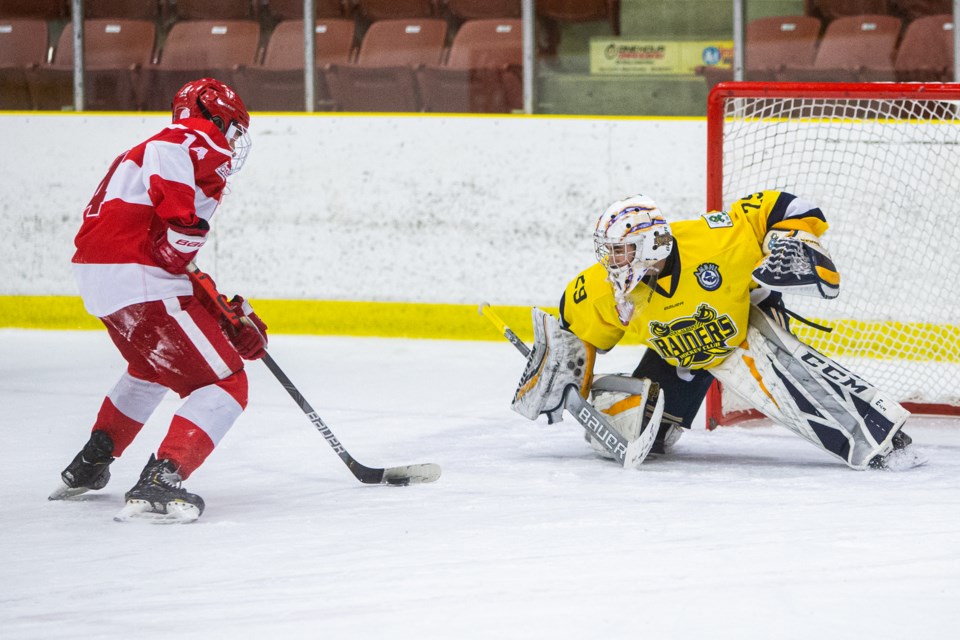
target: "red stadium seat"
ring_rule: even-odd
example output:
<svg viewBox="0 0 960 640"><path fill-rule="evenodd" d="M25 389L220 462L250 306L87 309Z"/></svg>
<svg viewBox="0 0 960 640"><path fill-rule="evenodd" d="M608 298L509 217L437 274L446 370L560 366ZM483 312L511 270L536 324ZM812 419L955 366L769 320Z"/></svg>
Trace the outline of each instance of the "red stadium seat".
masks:
<svg viewBox="0 0 960 640"><path fill-rule="evenodd" d="M61 19L69 15L69 2L65 0L0 0L0 18L26 18L26 17L43 19L48 21Z"/></svg>
<svg viewBox="0 0 960 640"><path fill-rule="evenodd" d="M234 20L255 19L258 14L258 2L254 0L177 0L172 3L174 17L178 20Z"/></svg>
<svg viewBox="0 0 960 640"><path fill-rule="evenodd" d="M0 110L27 110L33 108L25 73L26 68L43 65L46 61L48 46L48 26L44 19L0 19Z"/></svg>
<svg viewBox="0 0 960 640"><path fill-rule="evenodd" d="M892 7L895 14L907 23L920 17L927 16L948 14L952 14L953 6L953 0L891 0Z"/></svg>
<svg viewBox="0 0 960 640"><path fill-rule="evenodd" d="M169 109L172 97L186 82L202 77L212 77L229 84L232 78L233 70L240 65L252 66L256 64L259 44L259 23L247 20L198 20L175 22L169 31L157 64L147 67L144 71L140 97L141 104L148 110L165 111Z"/></svg>
<svg viewBox="0 0 960 640"><path fill-rule="evenodd" d="M274 30L267 45L263 64L258 66L243 66L237 69L234 78L234 87L242 97L250 110L271 111L302 111L305 107L303 25L303 20L288 20L278 24ZM315 25L315 61L317 72L315 84L317 104L314 108L331 109L332 103L322 70L328 64L346 64L350 62L353 51L356 26L354 20L342 19L318 20Z"/></svg>
<svg viewBox="0 0 960 640"><path fill-rule="evenodd" d="M89 110L131 110L137 107L136 88L141 70L151 62L156 34L156 23L146 20L89 19L84 21L85 108ZM60 36L51 65L26 70L28 84L35 108L59 110L73 104L73 69L74 65L73 24L68 22Z"/></svg>
<svg viewBox="0 0 960 640"><path fill-rule="evenodd" d="M744 79L750 81L773 81L789 65L812 66L816 55L821 23L819 19L809 16L774 16L761 18L752 21L747 25L745 37L746 58L744 72ZM719 69L712 67L705 67L700 71L710 87L719 82L733 79L733 69Z"/></svg>
<svg viewBox="0 0 960 640"><path fill-rule="evenodd" d="M608 0L537 0L536 5L537 11L541 16L562 22L582 22L604 20L609 19L613 9L613 3Z"/></svg>
<svg viewBox="0 0 960 640"><path fill-rule="evenodd" d="M303 19L303 0L268 0L266 4L267 11L275 21L295 20ZM315 18L339 18L349 14L345 12L344 2L352 6L352 0L314 0Z"/></svg>
<svg viewBox="0 0 960 640"><path fill-rule="evenodd" d="M921 17L917 18L907 26L894 63L897 81L934 82L949 82L953 80L954 66L953 15L946 14Z"/></svg>
<svg viewBox="0 0 960 640"><path fill-rule="evenodd" d="M496 18L521 18L521 0L447 0L447 9L453 16L462 21L470 20Z"/></svg>
<svg viewBox="0 0 960 640"><path fill-rule="evenodd" d="M357 9L364 18L370 21L389 19L401 19L431 17L438 15L436 0L356 0Z"/></svg>
<svg viewBox="0 0 960 640"><path fill-rule="evenodd" d="M826 23L841 17L863 15L881 15L889 13L888 0L805 0L805 14L816 17Z"/></svg>
<svg viewBox="0 0 960 640"><path fill-rule="evenodd" d="M416 69L425 64L440 64L447 36L447 24L443 19L426 19L382 20L373 23L364 36L355 64L331 64L326 71L326 77L336 108L343 111L419 111L421 107L417 90Z"/></svg>
<svg viewBox="0 0 960 640"><path fill-rule="evenodd" d="M165 6L165 0L84 0L84 16L88 19L98 18L159 20L163 14Z"/></svg>
<svg viewBox="0 0 960 640"><path fill-rule="evenodd" d="M812 65L796 64L788 65L778 77L783 80L800 81L892 81L894 77L894 56L901 25L900 20L890 15L867 15L863 16L849 16L837 18L827 26Z"/></svg>
<svg viewBox="0 0 960 640"><path fill-rule="evenodd" d="M507 112L522 108L522 25L519 19L486 19L466 21L459 29L451 45L446 65L426 65L419 72L421 94L425 110L435 112Z"/></svg>
<svg viewBox="0 0 960 640"><path fill-rule="evenodd" d="M537 0L535 4L537 14L540 20L542 39L542 48L546 54L552 55L556 53L560 37L562 23L576 23L605 21L609 23L612 35L620 35L620 0Z"/></svg>

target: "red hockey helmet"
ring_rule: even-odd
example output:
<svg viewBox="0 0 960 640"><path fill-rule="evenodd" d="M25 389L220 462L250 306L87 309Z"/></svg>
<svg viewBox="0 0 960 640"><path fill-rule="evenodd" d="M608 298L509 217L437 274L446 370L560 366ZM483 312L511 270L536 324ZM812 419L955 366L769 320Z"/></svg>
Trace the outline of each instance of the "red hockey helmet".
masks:
<svg viewBox="0 0 960 640"><path fill-rule="evenodd" d="M172 102L172 113L174 122L183 118L204 118L214 123L225 135L233 150L233 158L230 175L239 171L247 156L250 146L248 131L250 116L243 102L235 92L225 84L213 78L203 78L188 83L179 90Z"/></svg>

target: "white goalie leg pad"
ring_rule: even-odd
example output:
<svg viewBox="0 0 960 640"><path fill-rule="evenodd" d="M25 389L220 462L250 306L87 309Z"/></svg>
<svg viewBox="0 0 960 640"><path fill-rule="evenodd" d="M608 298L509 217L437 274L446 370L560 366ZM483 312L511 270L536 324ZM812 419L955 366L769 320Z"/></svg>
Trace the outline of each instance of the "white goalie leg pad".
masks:
<svg viewBox="0 0 960 640"><path fill-rule="evenodd" d="M537 308L533 308L534 345L528 357L527 363L511 405L512 409L531 420L536 420L539 415L547 413L552 423L562 421L563 397L565 389L572 384L580 391L581 396L585 397L590 386L597 349L582 340L573 333L562 328L555 317Z"/></svg>
<svg viewBox="0 0 960 640"><path fill-rule="evenodd" d="M899 403L870 384L800 341L754 307L751 311L746 342L711 372L728 389L735 392L768 417L819 447L841 459L853 469L866 469L874 455L884 455L893 449L892 438L910 415Z"/></svg>
<svg viewBox="0 0 960 640"><path fill-rule="evenodd" d="M621 374L597 376L591 390L591 401L594 407L606 415L609 423L630 445L630 450L635 453L630 461L625 461L625 465L638 466L648 455L658 432L663 414L664 398L659 386L648 380ZM593 437L587 434L587 438L592 448L603 457L612 459L615 457Z"/></svg>

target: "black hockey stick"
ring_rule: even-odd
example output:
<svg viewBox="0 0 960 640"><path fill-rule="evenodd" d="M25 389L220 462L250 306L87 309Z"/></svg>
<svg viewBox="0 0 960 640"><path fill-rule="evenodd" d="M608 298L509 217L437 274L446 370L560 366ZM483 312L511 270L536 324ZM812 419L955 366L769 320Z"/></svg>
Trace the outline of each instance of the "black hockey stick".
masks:
<svg viewBox="0 0 960 640"><path fill-rule="evenodd" d="M435 463L426 463L384 468L373 468L365 466L352 457L335 435L311 406L268 352L262 358L264 363L290 395L315 427L359 481L366 484L407 485L437 481L441 474L441 468ZM241 318L234 312L225 296L218 292L212 279L191 262L188 267L188 272L192 280L217 306L224 318L235 328L239 329L244 322L251 322L246 318Z"/></svg>
<svg viewBox="0 0 960 640"><path fill-rule="evenodd" d="M580 396L579 391L575 385L569 384L563 392L563 406L587 432L588 432L612 455L626 468L632 468L640 464L648 452L652 437L643 438L630 442L611 426L603 414ZM495 325L503 336L525 357L529 356L531 350L505 323L493 310L489 303L482 303L477 311Z"/></svg>

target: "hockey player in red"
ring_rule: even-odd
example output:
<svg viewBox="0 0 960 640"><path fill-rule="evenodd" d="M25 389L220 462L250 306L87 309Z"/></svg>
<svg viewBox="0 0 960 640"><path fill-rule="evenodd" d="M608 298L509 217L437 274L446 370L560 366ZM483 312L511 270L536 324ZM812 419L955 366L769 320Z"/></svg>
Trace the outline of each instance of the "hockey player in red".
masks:
<svg viewBox="0 0 960 640"><path fill-rule="evenodd" d="M126 495L127 504L116 519L138 517L187 522L197 519L205 507L201 498L184 490L180 484L204 462L247 405L248 384L242 360L262 358L267 342L266 327L242 298L236 297L230 302L239 315L249 318L240 332L221 325L220 316L204 296L196 295L185 268L204 244L229 176L239 171L249 150L249 115L240 97L220 81L206 78L185 84L172 101L172 125L120 155L111 166L84 211L72 262L78 289L88 312L99 318L129 367L103 401L88 442L62 473L63 484L49 498L63 499L105 487L110 477L109 465L129 446L169 389L186 399L175 414L155 456L151 456L138 481Z"/></svg>

